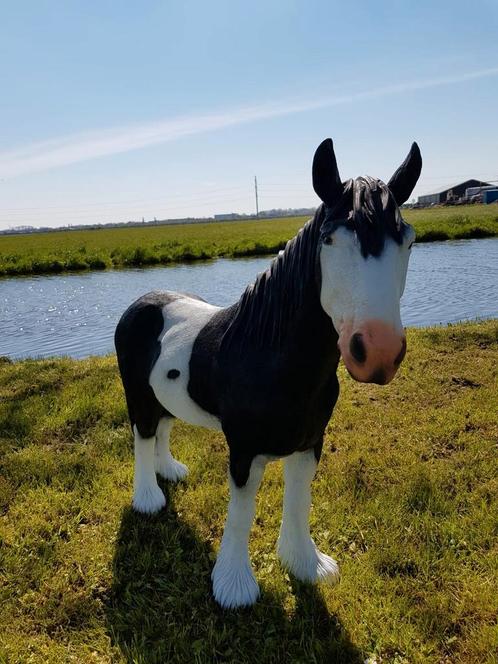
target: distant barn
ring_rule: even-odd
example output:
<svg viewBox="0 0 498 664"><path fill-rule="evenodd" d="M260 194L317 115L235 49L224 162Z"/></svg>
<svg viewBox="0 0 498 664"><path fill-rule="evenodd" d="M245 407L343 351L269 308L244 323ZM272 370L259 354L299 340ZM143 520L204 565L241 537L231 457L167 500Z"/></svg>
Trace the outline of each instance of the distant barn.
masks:
<svg viewBox="0 0 498 664"><path fill-rule="evenodd" d="M421 206L425 206L443 203L450 199L458 199L465 196L466 189L473 187L487 187L491 185L487 182L482 181L475 179L470 179L463 182L439 191L421 196L418 197L418 204Z"/></svg>

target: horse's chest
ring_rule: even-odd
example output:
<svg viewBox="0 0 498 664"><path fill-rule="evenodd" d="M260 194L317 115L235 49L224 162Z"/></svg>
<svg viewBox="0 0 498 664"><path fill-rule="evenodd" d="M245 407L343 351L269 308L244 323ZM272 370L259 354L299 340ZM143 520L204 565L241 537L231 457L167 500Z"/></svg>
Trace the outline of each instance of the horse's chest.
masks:
<svg viewBox="0 0 498 664"><path fill-rule="evenodd" d="M314 370L300 366L299 362L280 362L273 357L263 355L250 366L247 357L230 376L228 370L223 381L222 418L225 432L232 441L238 441L242 447L258 446L258 452L279 455L289 454L296 450L314 447L321 438L338 396L338 384L335 372L335 361L328 369Z"/></svg>

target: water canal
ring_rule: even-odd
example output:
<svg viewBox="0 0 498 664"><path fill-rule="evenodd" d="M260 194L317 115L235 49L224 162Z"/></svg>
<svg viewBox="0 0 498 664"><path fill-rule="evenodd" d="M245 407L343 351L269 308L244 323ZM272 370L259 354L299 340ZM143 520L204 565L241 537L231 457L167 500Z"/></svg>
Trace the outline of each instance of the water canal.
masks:
<svg viewBox="0 0 498 664"><path fill-rule="evenodd" d="M11 358L44 357L66 355L77 358L113 352L113 333L120 315L135 298L152 289L176 290L198 294L213 304L225 306L236 301L245 287L260 272L267 268L271 257L220 260L140 269L133 269L58 275L17 277L0 280L0 354ZM426 326L477 318L498 317L498 238L414 244L405 293L402 300L402 319L405 326Z"/></svg>

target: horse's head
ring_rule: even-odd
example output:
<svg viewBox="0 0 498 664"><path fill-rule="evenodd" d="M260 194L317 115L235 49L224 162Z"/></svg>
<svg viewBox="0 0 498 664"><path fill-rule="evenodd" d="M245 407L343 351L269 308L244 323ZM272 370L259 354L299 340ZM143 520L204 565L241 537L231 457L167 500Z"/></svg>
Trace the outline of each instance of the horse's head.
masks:
<svg viewBox="0 0 498 664"><path fill-rule="evenodd" d="M331 139L326 139L317 149L313 163L313 187L323 202L321 233L318 249L320 277L320 296L322 307L331 318L339 337L338 345L347 368L352 377L358 381L385 384L392 380L405 354L406 342L400 316L400 299L403 294L410 252L415 236L413 228L402 219L399 208L409 197L420 175L422 163L419 147L414 142L406 159L394 174L387 185L375 178L361 177L343 183L340 178Z"/></svg>

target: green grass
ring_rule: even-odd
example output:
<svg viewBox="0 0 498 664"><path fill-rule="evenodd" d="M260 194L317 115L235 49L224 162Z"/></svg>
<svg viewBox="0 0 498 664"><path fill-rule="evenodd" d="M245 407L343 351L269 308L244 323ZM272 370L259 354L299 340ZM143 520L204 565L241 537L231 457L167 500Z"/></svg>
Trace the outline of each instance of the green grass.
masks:
<svg viewBox="0 0 498 664"><path fill-rule="evenodd" d="M226 477L227 455L223 435L177 423L173 431L173 452L191 468L188 481L172 488L162 483L168 498L167 508L154 518L131 512L132 474L131 436L114 358L35 360L0 364L0 662L16 663L103 662L146 664L170 662L360 663L372 655L378 662L415 663L492 663L498 658L498 495L498 321L408 331L408 355L393 383L385 387L355 384L340 367L341 398L327 431L323 457L314 487L311 529L318 546L338 558L343 576L337 588L305 586L280 569L275 552L282 501L281 463L269 465L262 485L249 549L263 596L254 608L224 613L210 597L210 574L222 532L228 497Z"/></svg>
<svg viewBox="0 0 498 664"><path fill-rule="evenodd" d="M212 258L272 254L283 248L287 240L293 236L306 220L305 216L293 218L240 222L104 229L98 230L64 231L39 234L0 236L0 275L40 273L54 273L71 270L103 269L115 267L140 266ZM498 236L498 206L490 205L403 211L405 218L416 227L418 242L438 240Z"/></svg>

